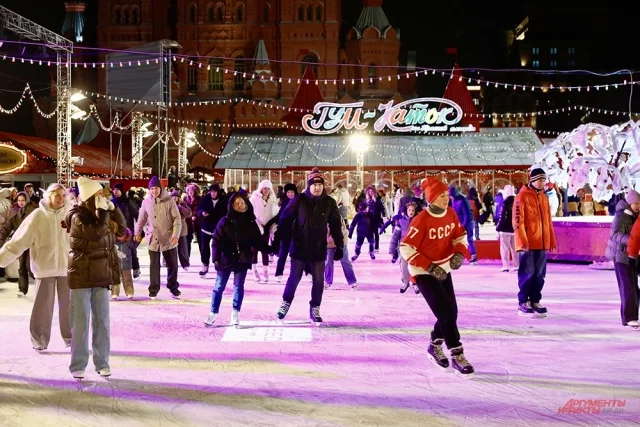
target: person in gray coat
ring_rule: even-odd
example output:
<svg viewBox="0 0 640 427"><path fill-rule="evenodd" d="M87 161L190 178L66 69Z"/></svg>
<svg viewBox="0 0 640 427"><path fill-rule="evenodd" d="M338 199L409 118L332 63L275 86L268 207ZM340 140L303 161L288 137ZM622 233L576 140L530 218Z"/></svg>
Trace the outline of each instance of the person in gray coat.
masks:
<svg viewBox="0 0 640 427"><path fill-rule="evenodd" d="M167 268L167 287L175 299L180 299L179 284L177 280L178 264L178 245L181 232L181 217L177 205L171 198L166 190L161 187L160 180L156 177L152 177L149 184L149 196L143 200L135 230L135 241L140 243L142 230L146 225L146 234L150 258L150 276L149 295L152 300L156 298L160 288L160 254L164 257Z"/></svg>
<svg viewBox="0 0 640 427"><path fill-rule="evenodd" d="M638 321L638 310L637 301L633 304L626 304L626 300L624 296L634 292L638 287L638 266L633 262L629 262L629 258L627 252L627 246L634 223L640 211L640 194L632 189L624 199L619 201L616 206L616 213L612 223L611 229L606 251L606 257L610 260L614 261L614 268L621 298L621 310L622 324L636 329L640 328L640 324Z"/></svg>

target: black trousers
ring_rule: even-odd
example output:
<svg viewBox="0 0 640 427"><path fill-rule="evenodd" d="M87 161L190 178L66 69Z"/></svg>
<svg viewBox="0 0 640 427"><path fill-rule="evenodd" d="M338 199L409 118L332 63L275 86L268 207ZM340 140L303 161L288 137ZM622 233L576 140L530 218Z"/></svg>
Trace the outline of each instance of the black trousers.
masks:
<svg viewBox="0 0 640 427"><path fill-rule="evenodd" d="M266 251L262 251L254 250L252 258L252 264L254 265L258 264L258 254L262 255L261 256L262 265L264 266L268 266L269 264L269 253ZM268 246L269 242L270 237L268 232L262 235L262 239Z"/></svg>
<svg viewBox="0 0 640 427"><path fill-rule="evenodd" d="M210 263L211 255L211 245L212 235L205 232L201 230L199 245L201 255L201 259L202 265L208 267Z"/></svg>
<svg viewBox="0 0 640 427"><path fill-rule="evenodd" d="M29 282L30 264L29 249L19 256L19 260L18 281L19 291L23 292L26 295L28 292L29 286Z"/></svg>
<svg viewBox="0 0 640 427"><path fill-rule="evenodd" d="M190 266L189 249L189 245L187 240L189 236L183 236L179 238L178 249L178 257L181 267L185 268Z"/></svg>
<svg viewBox="0 0 640 427"><path fill-rule="evenodd" d="M445 280L442 282L430 275L420 275L416 276L416 284L431 310L436 318L431 335L431 340L444 339L446 344L449 349L455 348L461 346L459 331L457 325L457 316L458 312L457 303L453 287L451 274L448 274Z"/></svg>
<svg viewBox="0 0 640 427"><path fill-rule="evenodd" d="M374 236L372 235L360 235L358 234L356 238L355 253L356 255L360 255L362 246L363 245L365 238L368 242L369 248L369 253L373 253L374 251Z"/></svg>
<svg viewBox="0 0 640 427"><path fill-rule="evenodd" d="M626 264L615 262L614 268L619 290L621 303L620 311L622 324L624 325L631 321L638 321L639 316L640 296L640 290L638 284L638 269Z"/></svg>
<svg viewBox="0 0 640 427"><path fill-rule="evenodd" d="M324 288L324 275L325 261L316 261L310 262L292 259L291 260L291 266L290 275L287 281L283 295L283 301L290 303L293 301L297 287L307 266L309 267L312 277L312 285L310 305L312 307L318 307L321 305Z"/></svg>
<svg viewBox="0 0 640 427"><path fill-rule="evenodd" d="M375 244L375 250L379 250L379 238L380 240L379 233L379 227L376 227L374 232Z"/></svg>
<svg viewBox="0 0 640 427"><path fill-rule="evenodd" d="M177 280L178 270L178 248L174 248L169 250L161 252L153 251L149 251L150 259L150 284L148 289L150 294L157 294L160 289L160 257L163 256L166 262L167 274L167 288L171 290L180 288Z"/></svg>

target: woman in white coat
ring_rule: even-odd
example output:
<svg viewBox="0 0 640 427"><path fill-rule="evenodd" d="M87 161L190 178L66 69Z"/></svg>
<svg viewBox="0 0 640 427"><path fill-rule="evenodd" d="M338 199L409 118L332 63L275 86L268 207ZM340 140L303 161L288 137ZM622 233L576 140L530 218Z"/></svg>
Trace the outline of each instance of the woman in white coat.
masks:
<svg viewBox="0 0 640 427"><path fill-rule="evenodd" d="M0 250L0 265L5 267L17 259L25 250L30 250L30 260L31 268L36 280L36 293L30 323L31 338L34 349L41 351L47 349L50 339L55 297L57 290L58 297L59 319L61 335L66 345L70 346L71 338L70 315L70 291L67 280L68 256L70 249L70 241L65 219L69 209L69 203L66 197L66 189L61 184L51 184L40 202L40 207L27 217L17 229L10 240Z"/></svg>
<svg viewBox="0 0 640 427"><path fill-rule="evenodd" d="M257 223L264 240L268 244L272 239L277 227L275 223L271 224L279 211L278 200L274 191L272 183L268 180L264 180L260 182L257 190L251 195L250 200ZM258 271L258 251L254 255L252 269L256 282L268 283L268 272L269 256L268 252L260 252L262 256L263 272L261 277Z"/></svg>

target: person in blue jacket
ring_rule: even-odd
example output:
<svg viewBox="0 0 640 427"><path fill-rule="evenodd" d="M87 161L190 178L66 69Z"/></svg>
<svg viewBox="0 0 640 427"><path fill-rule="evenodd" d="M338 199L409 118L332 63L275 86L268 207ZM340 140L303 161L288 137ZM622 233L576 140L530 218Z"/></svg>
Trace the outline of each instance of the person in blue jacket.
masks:
<svg viewBox="0 0 640 427"><path fill-rule="evenodd" d="M450 202L452 207L455 211L461 224L467 232L467 236L470 256L471 254L470 264L475 265L477 264L477 260L475 244L473 238L473 216L470 204L466 197L459 193L458 189L454 186L450 186L449 189Z"/></svg>

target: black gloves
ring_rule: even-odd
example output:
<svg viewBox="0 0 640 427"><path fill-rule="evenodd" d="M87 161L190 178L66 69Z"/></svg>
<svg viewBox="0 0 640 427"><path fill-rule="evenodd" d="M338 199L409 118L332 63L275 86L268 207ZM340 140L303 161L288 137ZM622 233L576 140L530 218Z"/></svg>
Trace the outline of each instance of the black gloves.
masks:
<svg viewBox="0 0 640 427"><path fill-rule="evenodd" d="M464 258L464 256L460 253L455 253L451 259L450 260L450 265L453 270L456 270L460 268L463 262Z"/></svg>
<svg viewBox="0 0 640 427"><path fill-rule="evenodd" d="M433 276L437 279L441 281L444 281L447 277L448 273L443 269L439 266L434 263L433 262L427 270L428 273Z"/></svg>
<svg viewBox="0 0 640 427"><path fill-rule="evenodd" d="M344 252L343 248L340 248L336 247L333 257L334 262L335 261L339 261L343 258L344 254Z"/></svg>

